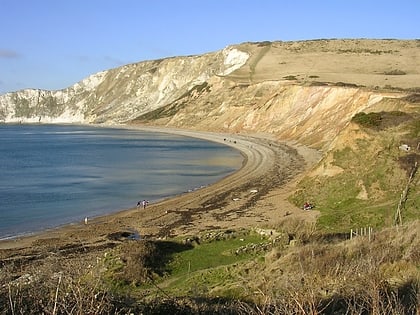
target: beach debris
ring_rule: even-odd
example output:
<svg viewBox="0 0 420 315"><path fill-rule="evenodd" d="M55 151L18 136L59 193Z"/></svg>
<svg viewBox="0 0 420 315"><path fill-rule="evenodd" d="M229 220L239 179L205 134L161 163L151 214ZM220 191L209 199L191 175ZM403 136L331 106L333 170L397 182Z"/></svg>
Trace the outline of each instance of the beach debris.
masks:
<svg viewBox="0 0 420 315"><path fill-rule="evenodd" d="M233 201L239 201L241 199L239 198L233 198Z"/></svg>
<svg viewBox="0 0 420 315"><path fill-rule="evenodd" d="M250 193L256 193L259 191L257 189L254 189L250 190Z"/></svg>

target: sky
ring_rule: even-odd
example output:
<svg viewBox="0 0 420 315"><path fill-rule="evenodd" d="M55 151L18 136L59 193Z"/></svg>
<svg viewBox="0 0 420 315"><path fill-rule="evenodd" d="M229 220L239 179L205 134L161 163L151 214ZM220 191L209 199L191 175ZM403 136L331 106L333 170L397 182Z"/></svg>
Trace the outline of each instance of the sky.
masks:
<svg viewBox="0 0 420 315"><path fill-rule="evenodd" d="M0 94L28 88L55 90L66 88L97 72L136 62L176 56L197 55L220 50L227 46L247 42L274 41L288 41L337 38L402 39L420 39L420 0L353 0L349 1L335 0L210 0L206 1L176 0L0 0Z"/></svg>

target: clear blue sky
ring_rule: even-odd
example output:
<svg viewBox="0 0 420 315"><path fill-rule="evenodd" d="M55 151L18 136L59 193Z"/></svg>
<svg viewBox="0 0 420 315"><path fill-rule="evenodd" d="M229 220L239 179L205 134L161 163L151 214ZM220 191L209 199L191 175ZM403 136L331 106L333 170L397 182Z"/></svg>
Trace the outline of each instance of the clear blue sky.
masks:
<svg viewBox="0 0 420 315"><path fill-rule="evenodd" d="M347 0L296 0L292 1L270 0L210 0L206 1L180 0L0 0L0 94L25 88L60 89L67 87L94 73L129 63L175 56L200 54L219 50L229 45L250 41L287 41L326 38L373 38L420 39L420 0Z"/></svg>

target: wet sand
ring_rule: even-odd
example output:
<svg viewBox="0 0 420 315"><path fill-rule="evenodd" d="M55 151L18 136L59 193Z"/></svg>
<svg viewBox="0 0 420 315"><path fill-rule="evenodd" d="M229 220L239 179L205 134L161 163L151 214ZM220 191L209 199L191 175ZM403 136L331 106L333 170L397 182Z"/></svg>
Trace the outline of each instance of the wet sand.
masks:
<svg viewBox="0 0 420 315"><path fill-rule="evenodd" d="M149 204L146 209L131 208L106 216L90 219L86 225L84 221L33 235L0 242L0 259L11 259L24 256L41 258L55 251L75 251L104 248L131 237L154 239L163 239L168 237L192 235L207 230L274 226L283 220L295 217L307 220L315 220L317 211L304 211L287 202L287 198L304 172L320 159L321 155L318 151L294 144L277 142L271 135L254 135L226 134L156 127L122 126L156 132L163 132L188 136L226 144L240 151L245 158L241 169L211 186L170 198L154 204Z"/></svg>

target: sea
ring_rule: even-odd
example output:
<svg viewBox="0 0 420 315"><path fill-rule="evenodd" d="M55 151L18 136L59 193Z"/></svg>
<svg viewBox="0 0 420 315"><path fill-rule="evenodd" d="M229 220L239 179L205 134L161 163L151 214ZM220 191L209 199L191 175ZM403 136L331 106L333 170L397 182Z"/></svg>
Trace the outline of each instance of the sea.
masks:
<svg viewBox="0 0 420 315"><path fill-rule="evenodd" d="M167 133L149 132L139 130L73 125L50 125L0 124L0 239L7 239L55 228L64 225L83 221L85 217L96 217L135 207L138 201L145 199L152 203L166 198L200 189L218 181L239 169L242 164L243 158L239 151L222 144Z"/></svg>

